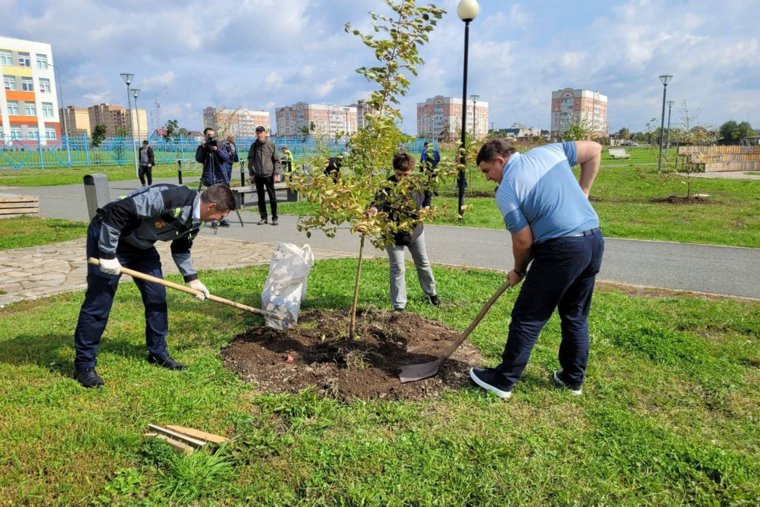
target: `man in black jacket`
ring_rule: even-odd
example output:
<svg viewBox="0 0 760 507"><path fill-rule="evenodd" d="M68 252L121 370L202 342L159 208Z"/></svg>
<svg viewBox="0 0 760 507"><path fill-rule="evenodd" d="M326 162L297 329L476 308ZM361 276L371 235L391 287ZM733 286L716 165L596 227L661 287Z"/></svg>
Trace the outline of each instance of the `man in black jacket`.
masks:
<svg viewBox="0 0 760 507"><path fill-rule="evenodd" d="M268 223L267 211L265 199L265 189L269 199L272 215L272 225L278 225L277 202L274 185L276 176L280 173L280 161L274 143L267 139L266 129L262 126L258 126L255 131L257 139L250 147L248 155L248 162L249 172L257 192L258 207L260 214L259 226Z"/></svg>
<svg viewBox="0 0 760 507"><path fill-rule="evenodd" d="M407 303L407 296L405 276L405 247L408 248L413 258L421 288L432 305L439 306L440 300L436 292L436 283L426 251L424 231L422 222L418 221L414 226L411 232L400 230L394 234L392 243L388 244L386 248L390 263L390 293L392 306L394 311L403 311ZM368 210L368 215L373 216L380 211L388 213L390 219L399 222L403 219L409 218L416 219L416 211L430 206L431 193L426 189L424 192L414 191L410 197L414 200L415 212L410 212L399 209L381 195L377 196L374 203ZM394 174L387 179L393 185L397 185L400 180L410 175L415 164L414 160L407 152L399 152L394 155L393 162Z"/></svg>
<svg viewBox="0 0 760 507"><path fill-rule="evenodd" d="M199 291L197 297L204 300L210 293L199 279L192 265L190 250L202 222L222 219L235 207L235 201L231 190L226 185L214 185L199 193L186 187L166 184L140 188L123 199L112 202L103 207L92 220L88 229L86 247L87 258L100 258L100 266L88 265L87 288L74 336L76 378L83 387L103 387L103 382L95 370L97 349L106 326L123 265L131 269L162 278L160 257L154 246L156 241L171 241L172 256L187 285ZM186 367L175 360L167 352L168 316L165 286L136 279L145 308L147 359L151 363L174 370L180 370Z"/></svg>
<svg viewBox="0 0 760 507"><path fill-rule="evenodd" d="M146 184L151 185L152 183L152 171L155 164L154 157L154 151L149 145L149 140L144 140L139 151L140 168L139 166L138 176L142 185Z"/></svg>

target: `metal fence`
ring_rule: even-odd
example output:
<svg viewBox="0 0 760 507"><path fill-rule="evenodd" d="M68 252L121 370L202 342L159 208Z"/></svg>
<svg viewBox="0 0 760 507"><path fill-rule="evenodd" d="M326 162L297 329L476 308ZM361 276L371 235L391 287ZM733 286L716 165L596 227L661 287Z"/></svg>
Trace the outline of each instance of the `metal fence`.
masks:
<svg viewBox="0 0 760 507"><path fill-rule="evenodd" d="M0 169L37 169L133 165L136 150L139 146L139 141L123 137L107 137L97 147L93 147L91 138L83 135L54 140L34 139L16 140L0 143ZM149 139L154 152L156 165L175 164L177 160L194 161L195 152L200 140L188 137L166 140L160 137ZM278 148L286 146L293 154L296 159L302 159L317 152L317 141L309 138L284 138L272 137L271 139ZM336 155L346 151L346 140L328 141L327 148L331 155ZM409 152L418 155L422 152L425 139L416 139L402 146ZM239 138L236 142L238 151L243 158L256 138Z"/></svg>

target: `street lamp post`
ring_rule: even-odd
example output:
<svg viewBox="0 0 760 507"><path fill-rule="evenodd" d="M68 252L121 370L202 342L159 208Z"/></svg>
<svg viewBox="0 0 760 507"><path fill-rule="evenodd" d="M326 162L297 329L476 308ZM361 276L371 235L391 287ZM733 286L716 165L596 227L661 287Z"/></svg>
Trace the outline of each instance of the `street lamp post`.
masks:
<svg viewBox="0 0 760 507"><path fill-rule="evenodd" d="M128 109L131 109L130 85L134 77L134 74L128 73L121 73L120 75L127 86ZM133 155L134 159L135 173L136 177L139 177L138 159L136 149L134 143L134 135L132 131L131 125L129 125L129 135L132 140Z"/></svg>
<svg viewBox="0 0 760 507"><path fill-rule="evenodd" d="M476 138L476 105L478 98L479 100L479 95L475 94L471 94L473 95L470 95L470 100L472 101L473 107L473 140L477 139Z"/></svg>
<svg viewBox="0 0 760 507"><path fill-rule="evenodd" d="M138 135L137 138L137 145L139 146L142 138L140 125L139 120L138 97L141 90L140 89L132 88L132 95L134 99L134 110L133 115L136 119Z"/></svg>
<svg viewBox="0 0 760 507"><path fill-rule="evenodd" d="M58 69L58 67L52 64L48 64L48 66L53 67L54 73L56 77L56 85L58 90L60 103L59 106L59 111L63 113L62 118L64 132L64 136L66 140L67 158L69 167L72 165L71 160L70 144L68 126L67 117L67 113L65 109L63 96L62 83Z"/></svg>
<svg viewBox="0 0 760 507"><path fill-rule="evenodd" d="M465 24L464 45L462 112L461 139L460 149L461 153L460 162L461 166L458 176L458 208L459 220L463 219L463 215L464 193L466 185L466 122L467 100L467 81L468 59L469 29L469 23L475 19L479 12L479 6L477 0L460 0L457 6L457 15Z"/></svg>
<svg viewBox="0 0 760 507"><path fill-rule="evenodd" d="M659 78L663 85L663 97L662 101L661 124L661 128L659 144L658 169L658 174L662 173L661 172L662 156L662 152L664 133L664 118L666 99L666 94L667 86L673 76L671 75L660 75Z"/></svg>
<svg viewBox="0 0 760 507"><path fill-rule="evenodd" d="M345 126L346 126L345 130L347 135L350 135L349 122L349 112L350 108L348 107L344 107L343 109L345 113Z"/></svg>
<svg viewBox="0 0 760 507"><path fill-rule="evenodd" d="M671 112L672 106L675 102L673 100L669 100L667 101L668 109L668 119L667 130L666 149L669 150L670 146L670 132Z"/></svg>

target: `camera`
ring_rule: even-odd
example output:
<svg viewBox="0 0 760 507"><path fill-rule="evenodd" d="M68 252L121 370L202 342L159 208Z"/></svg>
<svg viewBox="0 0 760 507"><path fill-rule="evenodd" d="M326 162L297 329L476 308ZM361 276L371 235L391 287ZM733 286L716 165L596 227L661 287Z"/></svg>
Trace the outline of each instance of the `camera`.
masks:
<svg viewBox="0 0 760 507"><path fill-rule="evenodd" d="M206 139L206 147L213 147L218 146L218 142L216 137L211 136L207 136Z"/></svg>

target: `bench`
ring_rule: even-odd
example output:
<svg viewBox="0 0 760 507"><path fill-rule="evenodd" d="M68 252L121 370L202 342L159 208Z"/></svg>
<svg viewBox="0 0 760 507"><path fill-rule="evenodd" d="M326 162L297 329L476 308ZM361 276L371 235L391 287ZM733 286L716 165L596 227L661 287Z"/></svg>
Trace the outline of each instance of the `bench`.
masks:
<svg viewBox="0 0 760 507"><path fill-rule="evenodd" d="M8 194L0 194L0 218L6 218L17 217L23 215L39 215L39 196L27 196Z"/></svg>
<svg viewBox="0 0 760 507"><path fill-rule="evenodd" d="M630 154L626 152L627 151L623 148L609 148L608 151L609 154L612 159L626 159L630 158Z"/></svg>
<svg viewBox="0 0 760 507"><path fill-rule="evenodd" d="M236 204L236 208L240 209L246 205L246 196L250 195L256 197L256 190L250 186L242 186L240 187L232 187L231 189L235 197ZM286 197L285 202L294 202L298 201L298 194L296 190L291 190L285 182L278 182L274 184L275 191L282 190L286 190Z"/></svg>

